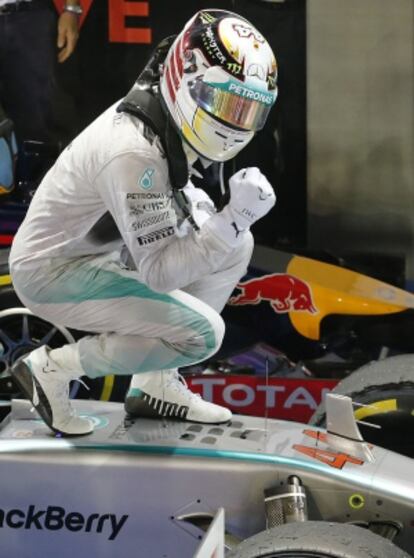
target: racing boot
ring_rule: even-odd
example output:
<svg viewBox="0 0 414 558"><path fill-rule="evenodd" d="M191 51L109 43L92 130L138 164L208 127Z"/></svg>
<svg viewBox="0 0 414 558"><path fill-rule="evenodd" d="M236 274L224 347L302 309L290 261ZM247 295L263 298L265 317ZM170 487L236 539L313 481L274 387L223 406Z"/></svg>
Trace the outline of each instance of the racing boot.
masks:
<svg viewBox="0 0 414 558"><path fill-rule="evenodd" d="M32 401L34 407L52 431L67 436L76 436L88 434L93 431L93 423L87 419L78 417L71 405L69 397L69 385L71 380L79 378L80 374L58 365L49 355L50 348L41 346L19 361L12 367L11 375L25 396Z"/></svg>
<svg viewBox="0 0 414 558"><path fill-rule="evenodd" d="M167 370L167 371L136 374L132 377L131 383L125 401L125 410L129 416L134 417L159 418L163 417L194 422L216 424L228 422L232 417L231 411L221 406L203 400L198 394L194 394L187 386L183 377L175 370Z"/></svg>

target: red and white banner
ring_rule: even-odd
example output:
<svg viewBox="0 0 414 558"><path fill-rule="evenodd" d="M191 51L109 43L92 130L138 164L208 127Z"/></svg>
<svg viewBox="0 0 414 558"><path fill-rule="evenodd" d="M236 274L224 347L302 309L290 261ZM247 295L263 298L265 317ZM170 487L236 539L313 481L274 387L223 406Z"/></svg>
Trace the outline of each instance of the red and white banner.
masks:
<svg viewBox="0 0 414 558"><path fill-rule="evenodd" d="M234 413L255 416L266 416L286 420L292 420L307 423L321 401L325 393L332 390L339 380L321 379L299 379L269 378L267 382L265 377L237 375L222 376L216 375L199 375L185 378L192 391L200 394L203 398L231 409Z"/></svg>

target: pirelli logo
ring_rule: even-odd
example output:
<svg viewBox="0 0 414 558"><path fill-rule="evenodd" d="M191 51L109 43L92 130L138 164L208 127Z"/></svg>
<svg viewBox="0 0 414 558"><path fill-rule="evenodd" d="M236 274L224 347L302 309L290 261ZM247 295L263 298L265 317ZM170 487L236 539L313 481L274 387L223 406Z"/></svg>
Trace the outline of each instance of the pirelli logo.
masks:
<svg viewBox="0 0 414 558"><path fill-rule="evenodd" d="M173 235L174 233L174 227L170 226L159 230L151 232L147 234L137 237L137 242L138 240L139 245L147 245L152 243L163 239Z"/></svg>

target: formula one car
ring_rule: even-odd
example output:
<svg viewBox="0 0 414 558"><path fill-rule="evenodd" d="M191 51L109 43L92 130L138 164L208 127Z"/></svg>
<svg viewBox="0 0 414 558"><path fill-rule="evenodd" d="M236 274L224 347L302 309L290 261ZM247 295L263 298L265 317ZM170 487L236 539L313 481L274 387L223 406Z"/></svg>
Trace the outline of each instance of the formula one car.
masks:
<svg viewBox="0 0 414 558"><path fill-rule="evenodd" d="M253 257L250 275L243 279L224 313L230 331L237 322L237 337L246 339L250 333L252 341L264 340L273 347L281 348L296 364L282 362L282 375L280 368L281 358L273 357L270 351L260 347L226 359L239 365L253 356L257 363L259 353L265 354L269 374L256 378L256 390L262 391L262 408L272 417L269 402L276 408L276 395L269 392L269 384L279 391L278 418L292 418L320 426L325 426L323 393L332 389L336 393L349 396L366 406L356 410L356 418L369 417L369 421L378 425L381 429L361 427L364 436L372 442L414 458L414 447L410 440L414 425L414 347L411 333L414 322L414 294L403 289L348 268L307 257L278 252L259 246ZM253 385L238 377L233 380L246 391L238 394L243 405L247 399L247 392ZM224 396L232 389L227 382L220 387ZM282 405L294 409L295 416L287 416ZM250 406L237 409L237 400L235 411L247 412ZM217 399L227 404L226 398L217 394ZM256 400L253 414L258 414Z"/></svg>
<svg viewBox="0 0 414 558"><path fill-rule="evenodd" d="M324 426L325 416L322 400L324 393L333 389L371 407L356 410L357 418L369 416L370 421L382 426L381 430L362 428L364 436L370 441L409 456L414 456L413 446L410 442L414 421L414 357L392 357L358 372L359 367L388 353L395 354L414 351L411 332L414 324L414 295L402 289L352 270L311 258L286 253L257 246L247 275L241 282L223 313L228 328L222 350L209 362L182 370L190 387L204 397L231 408L234 413L302 421ZM13 362L34 347L46 343L54 347L74 340L85 333L66 330L44 321L22 308L13 290L7 268L7 250L0 250L0 389L3 399L18 394L7 373ZM75 383L72 389L72 396L122 402L129 384L129 376L107 377L88 382L89 392Z"/></svg>
<svg viewBox="0 0 414 558"><path fill-rule="evenodd" d="M31 410L31 402L14 399L11 412L0 425L0 466L2 555L40 557L58 555L62 558L75 556L193 558L201 539L219 509L224 508L226 517L224 540L228 558L408 558L414 551L414 485L411 459L363 442L352 414L352 403L349 397L331 396L328 400L328 431L297 423L236 415L229 424L217 426L194 423L125 418L123 406L118 403L74 401L78 412L93 419L96 428L92 435L76 438L56 438Z"/></svg>

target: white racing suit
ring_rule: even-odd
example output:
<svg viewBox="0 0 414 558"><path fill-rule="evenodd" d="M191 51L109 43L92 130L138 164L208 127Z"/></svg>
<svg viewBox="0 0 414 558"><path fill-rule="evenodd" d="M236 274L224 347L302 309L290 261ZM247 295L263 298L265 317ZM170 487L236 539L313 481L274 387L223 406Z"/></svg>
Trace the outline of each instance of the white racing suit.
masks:
<svg viewBox="0 0 414 558"><path fill-rule="evenodd" d="M188 209L199 227L196 231L176 204L169 181L167 161L156 136L136 118L124 113L117 113L114 104L78 136L63 152L40 184L13 244L10 257L10 268L15 289L24 304L36 314L56 324L91 332L74 345L84 372L88 377L158 371L185 366L205 359L217 351L224 335L224 325L220 313L234 287L245 272L252 253L253 241L249 231L239 232L214 207L208 196L189 182L185 189L188 200ZM120 236L111 239L103 217L109 213L115 222Z"/></svg>

